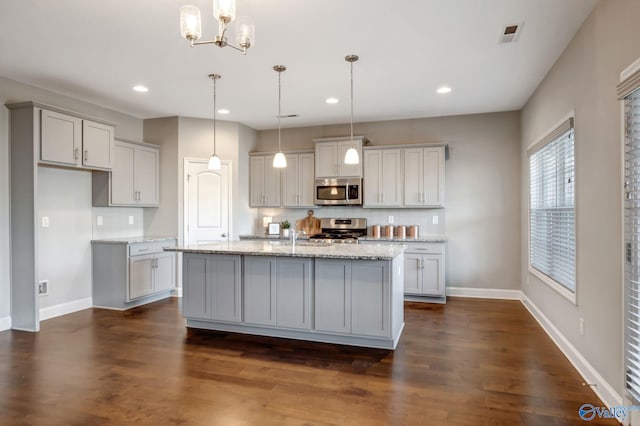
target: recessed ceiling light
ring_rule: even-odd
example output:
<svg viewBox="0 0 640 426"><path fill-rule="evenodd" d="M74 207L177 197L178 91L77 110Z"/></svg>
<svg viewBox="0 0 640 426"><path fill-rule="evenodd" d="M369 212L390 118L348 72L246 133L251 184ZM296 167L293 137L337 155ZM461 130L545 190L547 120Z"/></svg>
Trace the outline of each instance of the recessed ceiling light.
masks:
<svg viewBox="0 0 640 426"><path fill-rule="evenodd" d="M149 91L148 87L141 85L137 85L133 87L133 90L137 92L144 93L148 92Z"/></svg>
<svg viewBox="0 0 640 426"><path fill-rule="evenodd" d="M444 94L449 93L453 90L451 88L446 86L443 86L437 89L437 91L438 94Z"/></svg>
<svg viewBox="0 0 640 426"><path fill-rule="evenodd" d="M328 104L336 104L340 101L338 99L334 97L329 97L331 98L327 98L325 102Z"/></svg>
<svg viewBox="0 0 640 426"><path fill-rule="evenodd" d="M229 114L230 112L230 110L222 108L223 109L219 109L216 111L220 114Z"/></svg>

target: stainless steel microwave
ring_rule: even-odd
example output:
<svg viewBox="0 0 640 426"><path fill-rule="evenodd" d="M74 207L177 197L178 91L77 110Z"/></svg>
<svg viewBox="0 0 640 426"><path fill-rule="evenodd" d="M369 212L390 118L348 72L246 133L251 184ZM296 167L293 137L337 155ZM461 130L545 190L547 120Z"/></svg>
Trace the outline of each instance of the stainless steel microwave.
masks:
<svg viewBox="0 0 640 426"><path fill-rule="evenodd" d="M316 179L315 184L315 195L314 204L319 205L361 205L363 196L362 189L362 178L328 178L326 179Z"/></svg>

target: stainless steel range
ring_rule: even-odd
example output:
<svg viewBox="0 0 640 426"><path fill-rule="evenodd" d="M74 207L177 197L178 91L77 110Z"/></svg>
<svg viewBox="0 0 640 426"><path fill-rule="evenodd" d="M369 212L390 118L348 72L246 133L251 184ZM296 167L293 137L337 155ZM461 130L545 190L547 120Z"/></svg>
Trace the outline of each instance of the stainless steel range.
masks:
<svg viewBox="0 0 640 426"><path fill-rule="evenodd" d="M338 243L357 243L360 236L366 235L367 229L366 218L321 218L321 233L309 236L311 241L328 241Z"/></svg>

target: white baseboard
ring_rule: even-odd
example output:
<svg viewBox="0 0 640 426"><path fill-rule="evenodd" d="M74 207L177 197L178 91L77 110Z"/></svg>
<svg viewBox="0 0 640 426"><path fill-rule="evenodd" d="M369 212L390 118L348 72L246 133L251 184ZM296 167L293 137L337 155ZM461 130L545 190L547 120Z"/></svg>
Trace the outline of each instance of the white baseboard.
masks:
<svg viewBox="0 0 640 426"><path fill-rule="evenodd" d="M183 295L183 288L181 287L176 287L172 292L172 296L175 297L182 297Z"/></svg>
<svg viewBox="0 0 640 426"><path fill-rule="evenodd" d="M1 318L0 319L0 332L3 331L11 329L12 321L10 316L7 317Z"/></svg>
<svg viewBox="0 0 640 426"><path fill-rule="evenodd" d="M524 293L522 296L522 303L550 337L555 344L563 353L587 383L592 384L596 384L592 388L597 395L603 402L605 407L613 407L622 405L623 401L622 397L613 388L554 325L544 314Z"/></svg>
<svg viewBox="0 0 640 426"><path fill-rule="evenodd" d="M92 298L90 296L89 298L81 299L40 309L40 319L41 321L67 314L90 308L93 306Z"/></svg>
<svg viewBox="0 0 640 426"><path fill-rule="evenodd" d="M499 289L483 288L455 287L447 287L446 290L447 296L451 296L477 298L497 299L514 300L522 300L522 292L519 290Z"/></svg>

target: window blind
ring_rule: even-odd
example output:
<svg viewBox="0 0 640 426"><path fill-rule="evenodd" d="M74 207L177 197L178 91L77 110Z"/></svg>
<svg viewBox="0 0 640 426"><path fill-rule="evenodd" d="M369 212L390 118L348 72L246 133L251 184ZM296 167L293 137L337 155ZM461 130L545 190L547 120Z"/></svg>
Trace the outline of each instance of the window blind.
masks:
<svg viewBox="0 0 640 426"><path fill-rule="evenodd" d="M575 293L575 214L574 191L575 184L574 173L574 137L573 118L565 122L529 151L529 172L530 198L529 209L530 241L529 260L530 266Z"/></svg>
<svg viewBox="0 0 640 426"><path fill-rule="evenodd" d="M640 403L640 90L636 90L624 98L625 116L625 198L624 203L625 237L625 290L625 368L626 374L625 379L627 390L636 401Z"/></svg>

